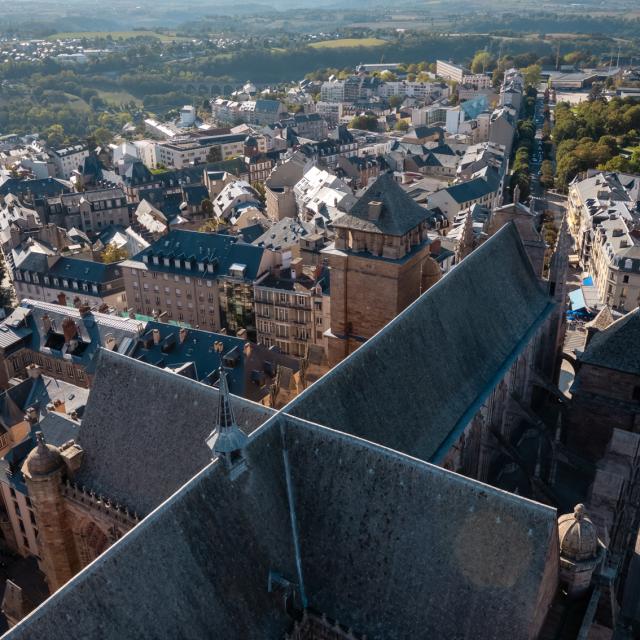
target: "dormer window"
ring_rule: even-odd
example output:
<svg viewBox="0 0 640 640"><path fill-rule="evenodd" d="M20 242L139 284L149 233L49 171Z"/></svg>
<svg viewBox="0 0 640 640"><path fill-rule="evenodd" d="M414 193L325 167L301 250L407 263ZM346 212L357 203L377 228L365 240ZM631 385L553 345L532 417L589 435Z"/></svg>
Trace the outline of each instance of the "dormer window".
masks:
<svg viewBox="0 0 640 640"><path fill-rule="evenodd" d="M158 256L154 256L153 259L153 263L154 265L158 265L159 263L159 258Z"/></svg>
<svg viewBox="0 0 640 640"><path fill-rule="evenodd" d="M63 279L62 282L62 286L66 288L70 287L69 286L69 283L67 279Z"/></svg>
<svg viewBox="0 0 640 640"><path fill-rule="evenodd" d="M49 285L50 283L50 278L48 276L44 276L44 284Z"/></svg>
<svg viewBox="0 0 640 640"><path fill-rule="evenodd" d="M163 262L165 267L170 267L170 259L168 258L164 258Z"/></svg>
<svg viewBox="0 0 640 640"><path fill-rule="evenodd" d="M98 292L98 286L96 284L92 284L91 287L93 293L97 294Z"/></svg>
<svg viewBox="0 0 640 640"><path fill-rule="evenodd" d="M205 264L202 262L198 262L198 268L200 271L204 271L205 269Z"/></svg>
<svg viewBox="0 0 640 640"><path fill-rule="evenodd" d="M207 270L209 273L213 273L214 271L214 265L212 264L208 264L207 266Z"/></svg>
<svg viewBox="0 0 640 640"><path fill-rule="evenodd" d="M58 278L54 278L53 280L54 286L59 286L59 280Z"/></svg>
<svg viewBox="0 0 640 640"><path fill-rule="evenodd" d="M149 261L149 256L145 254L145 255L142 256L142 259L144 263L148 263Z"/></svg>

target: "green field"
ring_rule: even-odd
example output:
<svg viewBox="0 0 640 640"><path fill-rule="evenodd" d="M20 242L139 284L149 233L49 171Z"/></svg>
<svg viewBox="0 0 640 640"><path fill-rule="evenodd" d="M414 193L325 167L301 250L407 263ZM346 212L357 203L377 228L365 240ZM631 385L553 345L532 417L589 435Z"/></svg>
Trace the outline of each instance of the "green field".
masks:
<svg viewBox="0 0 640 640"><path fill-rule="evenodd" d="M117 105L133 102L140 106L142 105L142 101L131 94L123 90L111 91L98 90L97 91L100 98L107 103Z"/></svg>
<svg viewBox="0 0 640 640"><path fill-rule="evenodd" d="M316 42L309 45L313 48L343 48L366 47L374 47L388 44L388 41L377 38L351 38L349 39L340 39Z"/></svg>
<svg viewBox="0 0 640 640"><path fill-rule="evenodd" d="M132 39L140 37L150 37L158 39L164 42L168 42L186 40L190 39L169 34L151 31L141 30L139 31L111 31L101 32L97 31L75 32L62 32L51 35L47 39L51 41L59 40L78 39L84 38L91 40L101 38L105 38L109 36L114 40L123 40Z"/></svg>

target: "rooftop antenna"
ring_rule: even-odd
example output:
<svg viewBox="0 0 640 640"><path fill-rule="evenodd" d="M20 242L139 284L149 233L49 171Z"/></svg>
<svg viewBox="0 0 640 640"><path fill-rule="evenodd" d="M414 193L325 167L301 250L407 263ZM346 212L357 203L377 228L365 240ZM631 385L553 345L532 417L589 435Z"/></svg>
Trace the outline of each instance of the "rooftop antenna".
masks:
<svg viewBox="0 0 640 640"><path fill-rule="evenodd" d="M617 60L616 64L616 68L619 69L620 65L620 58L621 46L619 43L618 49Z"/></svg>
<svg viewBox="0 0 640 640"><path fill-rule="evenodd" d="M560 68L560 43L558 43L556 53L556 70L557 72Z"/></svg>

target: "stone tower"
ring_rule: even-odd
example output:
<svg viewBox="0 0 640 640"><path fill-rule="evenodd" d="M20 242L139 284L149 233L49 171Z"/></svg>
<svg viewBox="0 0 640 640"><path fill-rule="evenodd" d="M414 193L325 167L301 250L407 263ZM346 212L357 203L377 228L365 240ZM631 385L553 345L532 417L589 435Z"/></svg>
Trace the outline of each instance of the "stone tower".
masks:
<svg viewBox="0 0 640 640"><path fill-rule="evenodd" d="M590 518L586 515L584 505L577 504L573 513L560 516L558 520L558 528L560 548L560 581L565 584L568 596L572 598L578 597L589 589L594 571L601 562L604 548L597 536L596 528Z"/></svg>
<svg viewBox="0 0 640 640"><path fill-rule="evenodd" d="M367 190L350 210L335 219L333 224L336 234L335 244L324 251L330 265L331 299L331 323L328 346L328 359L331 366L338 363L385 326L439 278L441 274L439 267L430 257L428 231L431 212L414 202L395 181L391 174L383 174Z"/></svg>
<svg viewBox="0 0 640 640"><path fill-rule="evenodd" d="M23 465L22 470L33 506L38 532L38 544L41 558L40 566L46 577L51 594L67 582L80 568L76 552L71 529L66 516L62 492L62 482L65 466L62 456L56 447L46 444L42 432L38 432L36 436L37 442L36 446L28 455Z"/></svg>

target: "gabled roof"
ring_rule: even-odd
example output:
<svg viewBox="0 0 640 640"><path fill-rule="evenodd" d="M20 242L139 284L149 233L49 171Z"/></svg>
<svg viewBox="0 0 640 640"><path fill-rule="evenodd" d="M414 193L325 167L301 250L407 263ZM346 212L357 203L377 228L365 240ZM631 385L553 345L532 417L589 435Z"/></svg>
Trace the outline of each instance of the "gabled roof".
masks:
<svg viewBox="0 0 640 640"><path fill-rule="evenodd" d="M635 375L640 375L640 352L637 347L640 343L640 308L637 308L595 334L580 357L580 362L603 367Z"/></svg>
<svg viewBox="0 0 640 640"><path fill-rule="evenodd" d="M496 190L496 186L481 178L474 178L474 179L455 185L446 188L445 190L457 203L461 204L485 197Z"/></svg>
<svg viewBox="0 0 640 640"><path fill-rule="evenodd" d="M485 242L378 333L289 404L289 412L299 417L342 430L422 459L438 462L443 452L448 451L517 356L526 348L533 333L539 328L553 308L553 302L541 287L514 225L508 224Z"/></svg>
<svg viewBox="0 0 640 640"><path fill-rule="evenodd" d="M100 350L95 376L79 435L79 441L86 453L78 481L142 514L148 513L208 464L211 454L203 442L214 426L219 392L213 387L117 353ZM262 406L232 395L232 404L238 426L249 434L273 413ZM145 459L152 460L153 464L141 464Z"/></svg>
<svg viewBox="0 0 640 640"><path fill-rule="evenodd" d="M431 218L432 214L430 210L420 206L399 186L390 172L380 175L374 183L370 186L349 211L334 220L333 226L389 235L402 236ZM382 211L377 220L369 219L369 202L382 201Z"/></svg>

